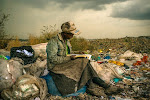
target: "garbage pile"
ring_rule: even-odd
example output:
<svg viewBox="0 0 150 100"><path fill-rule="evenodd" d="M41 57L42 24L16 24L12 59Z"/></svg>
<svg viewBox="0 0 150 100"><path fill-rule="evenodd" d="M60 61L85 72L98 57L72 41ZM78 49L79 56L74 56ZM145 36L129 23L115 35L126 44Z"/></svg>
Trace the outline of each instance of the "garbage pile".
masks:
<svg viewBox="0 0 150 100"><path fill-rule="evenodd" d="M124 88L124 91L116 95L109 96L109 99L112 100L148 100L150 97L150 55L149 55L145 53L141 54L142 53L135 53L129 50L128 50L122 54L116 54L116 56L114 56L114 52L110 52L106 54L99 53L99 55L97 59L94 59L92 63L99 76L100 77L106 82L113 85Z"/></svg>
<svg viewBox="0 0 150 100"><path fill-rule="evenodd" d="M54 91L57 95L56 91L49 90L50 86L56 87L53 82L52 78L49 76L45 78L42 77L45 77L48 73L47 67L46 48L46 44L48 43L42 43L44 44L40 44L31 46L26 46L14 48L11 49L10 53L2 51L0 53L0 84L1 88L0 89L1 95L0 99L2 100L6 100L10 99L15 100L62 100L100 100L105 98L103 96L99 97L93 96L85 92L85 88L84 87L84 92L78 92L74 94L67 96L53 95ZM108 99L111 100L148 100L150 97L150 55L145 53L136 53L129 50L126 51L122 53L114 52L116 51L109 50L109 52L105 52L104 54L102 50L99 52L95 52L91 54L92 56L90 60L90 62L93 67L101 79L102 79L108 84L123 88L125 90L120 93L116 95L108 95ZM49 81L45 79L49 77ZM51 84L46 83L51 81ZM53 90L55 90L54 87Z"/></svg>
<svg viewBox="0 0 150 100"><path fill-rule="evenodd" d="M106 52L110 50L108 49L112 49L115 50L116 53L121 53L122 55L125 51L129 50L132 51L136 53L149 53L150 55L150 36L141 36L137 37L127 37L115 39L107 39L109 38L103 39L98 39L90 40L91 45L96 45L94 46L98 48L96 49L103 49L105 53Z"/></svg>

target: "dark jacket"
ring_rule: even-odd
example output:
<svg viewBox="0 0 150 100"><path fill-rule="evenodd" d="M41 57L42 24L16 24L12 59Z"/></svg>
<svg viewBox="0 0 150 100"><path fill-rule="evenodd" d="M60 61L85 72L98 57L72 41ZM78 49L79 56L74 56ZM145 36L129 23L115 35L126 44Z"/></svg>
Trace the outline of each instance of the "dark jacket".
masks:
<svg viewBox="0 0 150 100"><path fill-rule="evenodd" d="M63 39L61 35L61 33L58 33L56 36L52 37L48 43L46 48L47 56L47 65L49 70L53 68L55 65L67 62L72 59L69 58L71 57L66 56L66 44ZM71 45L69 41L67 39L67 43L69 51L71 52Z"/></svg>

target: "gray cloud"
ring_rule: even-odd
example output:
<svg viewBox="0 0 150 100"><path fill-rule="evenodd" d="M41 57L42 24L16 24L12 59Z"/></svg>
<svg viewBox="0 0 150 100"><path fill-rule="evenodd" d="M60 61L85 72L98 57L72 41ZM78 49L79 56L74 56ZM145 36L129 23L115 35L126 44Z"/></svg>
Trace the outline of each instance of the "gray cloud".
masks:
<svg viewBox="0 0 150 100"><path fill-rule="evenodd" d="M0 10L3 9L5 2L5 0L0 0Z"/></svg>
<svg viewBox="0 0 150 100"><path fill-rule="evenodd" d="M124 2L129 0L54 0L54 2L59 3L61 8L71 7L75 9L79 9L84 10L88 9L97 10L101 10L105 9L105 6L104 5L118 2Z"/></svg>
<svg viewBox="0 0 150 100"><path fill-rule="evenodd" d="M49 5L47 4L51 1L49 0L0 0L0 6L4 5L2 6L10 4L11 6L11 2L12 3L16 4L14 3L18 4L21 4L35 8L43 9L44 8L47 6Z"/></svg>
<svg viewBox="0 0 150 100"><path fill-rule="evenodd" d="M125 7L126 6L118 5L118 6L113 8L113 12L112 12L111 16L115 18L126 18L134 20L150 20L150 0L137 0L135 3L135 0L134 0L130 2L130 4Z"/></svg>
<svg viewBox="0 0 150 100"><path fill-rule="evenodd" d="M19 3L33 7L41 9L47 7L47 6L51 6L51 2L52 4L56 3L54 4L59 4L59 7L64 9L65 8L70 7L75 9L76 10L80 9L83 10L87 9L100 10L104 9L106 7L103 5L108 4L119 2L122 2L127 1L129 0L1 0L0 3L0 4L4 3L2 4L6 3L13 2Z"/></svg>

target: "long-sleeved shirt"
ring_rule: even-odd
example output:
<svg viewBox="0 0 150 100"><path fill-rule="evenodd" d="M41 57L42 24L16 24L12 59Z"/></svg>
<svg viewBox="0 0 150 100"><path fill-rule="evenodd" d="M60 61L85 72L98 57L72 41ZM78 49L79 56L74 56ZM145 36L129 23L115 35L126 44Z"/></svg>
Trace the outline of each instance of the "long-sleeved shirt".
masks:
<svg viewBox="0 0 150 100"><path fill-rule="evenodd" d="M55 65L67 62L70 60L71 60L69 56L66 55L66 51L70 53L71 51L71 45L69 41L68 40L64 41L61 35L61 33L58 33L56 36L52 37L48 43L46 48L47 56L47 65L49 70L53 68ZM68 46L68 50L67 48Z"/></svg>

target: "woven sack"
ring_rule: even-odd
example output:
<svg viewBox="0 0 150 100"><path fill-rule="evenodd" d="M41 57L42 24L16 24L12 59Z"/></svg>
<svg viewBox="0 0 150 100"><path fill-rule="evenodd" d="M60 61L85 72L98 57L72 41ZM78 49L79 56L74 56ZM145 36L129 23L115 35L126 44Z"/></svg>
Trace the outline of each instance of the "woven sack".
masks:
<svg viewBox="0 0 150 100"><path fill-rule="evenodd" d="M17 58L12 58L14 59L8 60L0 59L0 92L4 89L9 88L13 85L17 78L21 76L23 73L23 68L22 63L21 65L22 60Z"/></svg>
<svg viewBox="0 0 150 100"><path fill-rule="evenodd" d="M11 87L13 88L7 89L6 89L1 93L2 97L5 100L9 100L7 99L12 100L32 100L36 97L38 97L41 99L39 100L44 100L45 96L46 98L47 93L48 89L47 91L47 86L45 80L37 77L26 74L21 76L17 79L16 83Z"/></svg>

